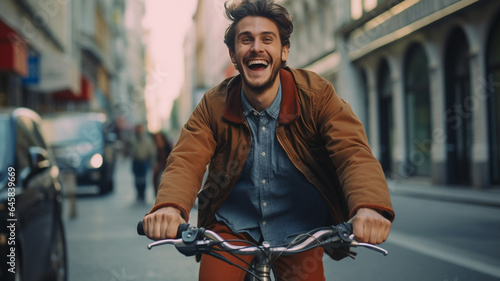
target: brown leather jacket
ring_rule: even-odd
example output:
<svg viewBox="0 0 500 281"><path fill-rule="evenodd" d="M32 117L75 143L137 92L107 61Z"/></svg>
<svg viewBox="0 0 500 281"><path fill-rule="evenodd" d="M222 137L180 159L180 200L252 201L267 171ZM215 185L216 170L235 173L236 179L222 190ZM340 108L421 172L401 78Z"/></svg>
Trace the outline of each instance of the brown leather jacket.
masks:
<svg viewBox="0 0 500 281"><path fill-rule="evenodd" d="M293 69L286 67L280 71L281 86L283 94L281 108L276 134L279 141L293 163L320 192L328 204L334 219L338 222L347 221L359 208L367 207L377 210L392 222L394 215L384 174L378 161L371 153L362 125L353 112L349 104L337 95L331 83L314 73L305 70ZM215 222L215 212L227 198L240 175L251 144L251 135L243 114L240 94L241 86L241 76L227 79L206 93L183 128L179 139L168 159L167 167L162 176L155 205L151 212L166 206L173 206L180 209L186 221L198 195L199 201L199 214L198 225L206 227ZM203 188L199 191L208 164L208 172Z"/></svg>

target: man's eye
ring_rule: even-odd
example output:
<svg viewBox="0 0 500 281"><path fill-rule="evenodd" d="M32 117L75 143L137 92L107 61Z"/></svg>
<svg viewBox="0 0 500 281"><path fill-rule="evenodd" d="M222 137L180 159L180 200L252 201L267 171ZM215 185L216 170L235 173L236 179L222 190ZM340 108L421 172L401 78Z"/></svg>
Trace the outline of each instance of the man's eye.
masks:
<svg viewBox="0 0 500 281"><path fill-rule="evenodd" d="M250 43L252 40L249 38L244 38L240 41L243 43Z"/></svg>

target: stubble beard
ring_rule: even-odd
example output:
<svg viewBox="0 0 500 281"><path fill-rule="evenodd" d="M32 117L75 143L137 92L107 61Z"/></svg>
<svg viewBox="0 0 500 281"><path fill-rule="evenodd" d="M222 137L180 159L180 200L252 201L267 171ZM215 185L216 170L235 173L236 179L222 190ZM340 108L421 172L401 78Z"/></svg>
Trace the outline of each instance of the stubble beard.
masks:
<svg viewBox="0 0 500 281"><path fill-rule="evenodd" d="M248 79L247 78L246 74L243 70L242 72L243 66L239 63L237 63L238 69L237 69L240 73L244 83L248 89L256 93L263 92L268 89L272 87L274 84L281 68L282 68L283 63L282 63L278 65L274 65L269 77L264 83L260 84L253 83ZM280 60L281 62L281 58L280 56Z"/></svg>

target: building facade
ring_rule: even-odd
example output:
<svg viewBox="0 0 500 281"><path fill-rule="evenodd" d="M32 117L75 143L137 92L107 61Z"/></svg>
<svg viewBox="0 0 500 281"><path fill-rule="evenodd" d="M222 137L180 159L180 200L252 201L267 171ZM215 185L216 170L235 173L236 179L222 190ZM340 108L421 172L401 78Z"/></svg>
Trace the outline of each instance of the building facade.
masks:
<svg viewBox="0 0 500 281"><path fill-rule="evenodd" d="M140 19L144 14L144 8L141 0L77 0L73 1L61 0L6 0L0 2L0 106L21 106L33 109L41 114L60 111L98 111L107 113L114 119L124 115L130 120L145 115L144 108L139 114L123 110L123 105L129 104L137 91L144 88L144 48L136 33L142 27ZM125 25L125 14L132 14L135 19L130 27ZM135 69L132 74L126 69Z"/></svg>
<svg viewBox="0 0 500 281"><path fill-rule="evenodd" d="M482 188L500 184L500 2L488 0L344 0L335 1L289 0L283 2L294 16L295 33L289 58L289 65L315 70L331 81L339 94L349 101L364 124L374 153L380 161L388 177L394 180L405 180L409 178L419 178L433 183L471 186Z"/></svg>
<svg viewBox="0 0 500 281"><path fill-rule="evenodd" d="M72 10L69 4L56 1L38 1L23 0L19 1L1 1L0 6L0 43L0 106L22 106L35 107L45 100L50 99L49 93L61 90L77 91L79 87L79 80L80 72L72 55L71 28L70 19Z"/></svg>
<svg viewBox="0 0 500 281"><path fill-rule="evenodd" d="M236 75L237 71L232 64L230 58L228 50L224 42L225 29L229 26L230 22L225 16L224 9L224 4L227 0L198 0L195 13L193 19L193 24L187 33L184 41L185 69L185 79L181 94L175 104L176 109L173 113L178 115L173 117L176 122L178 127L185 123L193 110L207 90L215 86L228 77Z"/></svg>

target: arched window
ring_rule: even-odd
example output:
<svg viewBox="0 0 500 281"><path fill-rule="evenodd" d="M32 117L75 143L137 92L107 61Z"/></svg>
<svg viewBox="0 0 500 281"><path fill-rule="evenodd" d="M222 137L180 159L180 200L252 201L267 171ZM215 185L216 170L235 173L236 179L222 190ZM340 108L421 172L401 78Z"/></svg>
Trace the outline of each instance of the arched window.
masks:
<svg viewBox="0 0 500 281"><path fill-rule="evenodd" d="M489 110L488 111L489 117L490 149L490 164L491 184L500 184L500 104L500 15L499 15L490 30L488 40L486 60L488 85L487 90Z"/></svg>
<svg viewBox="0 0 500 281"><path fill-rule="evenodd" d="M447 130L447 168L448 182L452 184L458 184L469 185L471 182L471 171L472 151L472 109L468 101L471 99L471 78L469 56L469 45L465 34L461 28L455 28L451 33L448 39L445 51L445 69L446 101L445 119Z"/></svg>
<svg viewBox="0 0 500 281"><path fill-rule="evenodd" d="M405 100L407 132L407 143L408 153L407 158L408 163L412 168L413 175L426 176L430 176L431 166L431 147L432 143L431 128L431 117L430 92L428 66L428 60L425 51L421 45L415 44L410 47L406 55L404 72L405 90Z"/></svg>
<svg viewBox="0 0 500 281"><path fill-rule="evenodd" d="M393 106L393 94L391 77L389 65L386 60L382 60L379 65L377 76L378 107L379 113L380 152L380 161L385 173L389 176L393 172L392 161L392 152L395 145L395 140Z"/></svg>
<svg viewBox="0 0 500 281"><path fill-rule="evenodd" d="M365 70L360 70L361 89L362 92L361 97L363 100L362 104L364 112L362 120L361 120L365 128L365 131L369 139L370 133L370 128L369 119L370 121L369 91L367 75Z"/></svg>

